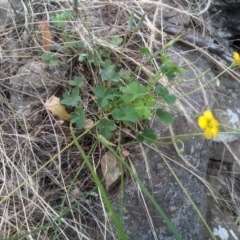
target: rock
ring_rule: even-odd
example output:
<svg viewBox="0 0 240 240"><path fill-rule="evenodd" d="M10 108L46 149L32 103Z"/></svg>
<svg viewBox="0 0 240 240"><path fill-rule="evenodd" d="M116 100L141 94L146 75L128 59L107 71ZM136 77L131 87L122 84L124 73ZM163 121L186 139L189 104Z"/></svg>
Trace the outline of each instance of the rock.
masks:
<svg viewBox="0 0 240 240"><path fill-rule="evenodd" d="M238 0L222 1L217 0L213 0L212 2L211 0L211 5L209 13L210 16L208 22L209 22L207 27L213 36L217 38L219 42L224 43L227 47L230 45L235 45L234 42L235 38L238 43L240 27L238 23L240 19L240 11L239 9L240 5L240 1Z"/></svg>
<svg viewBox="0 0 240 240"><path fill-rule="evenodd" d="M232 143L217 142L213 142L213 143L210 148L210 158L216 160L232 163L236 162L236 159L239 159L240 153L240 147L239 149L240 144L240 140L238 138L237 140L230 142ZM238 160L239 161L240 163L240 160Z"/></svg>
<svg viewBox="0 0 240 240"><path fill-rule="evenodd" d="M14 12L10 4L9 3L10 1L6 0L0 0L0 33L2 30L3 32L6 25L12 23L14 18ZM11 1L11 3L17 13L20 13L23 6L22 3L22 1L16 0L11 0Z"/></svg>
<svg viewBox="0 0 240 240"><path fill-rule="evenodd" d="M213 106L215 118L221 123L220 130L219 138L215 139L210 149L210 158L230 163L234 163L239 158L240 154L239 146L240 142L240 133L231 134L228 132L234 132L234 129L240 130L240 82L233 79L228 75L224 74L220 79L220 86L215 88L219 94L215 94L215 100ZM226 126L231 128L224 127Z"/></svg>
<svg viewBox="0 0 240 240"><path fill-rule="evenodd" d="M108 151L103 156L101 160L101 171L103 176L105 176L105 186L107 191L109 191L113 189L117 184L120 180L121 175L122 175L120 163L112 153Z"/></svg>
<svg viewBox="0 0 240 240"><path fill-rule="evenodd" d="M238 157L238 161L233 162L232 169L232 176L233 178L237 177L240 178L240 161ZM239 154L236 156L240 156Z"/></svg>
<svg viewBox="0 0 240 240"><path fill-rule="evenodd" d="M219 0L211 0L211 6L214 7L224 9L230 8L233 9L239 7L240 3L240 0L229 0L225 1Z"/></svg>
<svg viewBox="0 0 240 240"><path fill-rule="evenodd" d="M2 30L4 29L1 29L2 28L5 26L7 17L8 9L7 11L8 0L0 0L0 27L1 31Z"/></svg>
<svg viewBox="0 0 240 240"><path fill-rule="evenodd" d="M239 240L240 238L240 232L238 228L234 222L231 216L226 212L224 212L220 209L219 208L217 204L212 197L208 197L208 202L209 208L208 206L207 220L211 229L217 240Z"/></svg>
<svg viewBox="0 0 240 240"><path fill-rule="evenodd" d="M31 61L20 67L16 75L10 78L11 91L10 89L11 102L10 103L13 108L18 114L19 116L23 116L30 119L30 116L34 115L35 108L42 104L45 100L51 96L64 78L66 71L66 67L64 68L52 67L50 68L40 61Z"/></svg>
<svg viewBox="0 0 240 240"><path fill-rule="evenodd" d="M240 138L240 135L234 134L229 134L228 131L232 132L235 129L240 129L240 106L239 104L235 104L231 106L231 109L225 101L225 103L221 105L221 109L215 108L213 112L215 117L219 122L221 124L219 129L220 133L218 138L214 138L213 141L218 142L231 142ZM229 130L228 126L229 127L233 129L233 130ZM216 96L216 99L218 99L218 96ZM219 101L217 101L217 104L219 104Z"/></svg>
<svg viewBox="0 0 240 240"><path fill-rule="evenodd" d="M174 24L178 25L180 24L185 26L186 27L188 26L190 22L190 18L189 17L186 13L177 11L176 10L171 8L172 9L170 9L166 7L167 8L163 8L162 14L163 12L163 18L168 20L170 22Z"/></svg>
<svg viewBox="0 0 240 240"><path fill-rule="evenodd" d="M201 137L188 137L184 142L185 147L183 155L179 156L172 144L168 145L158 145L160 154L151 148L145 148L144 152L137 148L133 151L136 159L133 163L134 167L139 178L152 194L154 198L169 218L183 239L204 240L207 234L205 227L183 191L164 162L161 153L163 155L189 194L203 216L205 217L207 206L205 188L204 184L190 172L192 171L205 180L208 158L208 142ZM145 239L156 239L173 240L175 238L146 196L142 197L139 189L136 183L129 181L124 191L124 195L123 224L130 240ZM176 120L172 126L174 134L186 134L197 130L194 125L195 119L192 123L189 116L192 114L197 115L203 112L207 105L211 107L213 103L211 96L208 92L197 91L181 99L175 107L179 109L185 109L186 113L186 117L181 113L172 111ZM209 68L209 63L202 56L200 59L197 53L185 52L181 47L174 47L173 51L179 54L172 55L172 59L180 65L183 65L187 72L183 79L193 79L199 74ZM157 120L155 120L152 126L159 139L164 136L170 136L168 126ZM175 90L183 94L199 87L200 81L191 81L179 85ZM201 84L215 76L211 71L201 79ZM117 210L120 202L115 201L114 205ZM194 66L186 65L183 59L189 63L194 63ZM197 65L197 68L191 68ZM178 164L185 166L185 170L182 166ZM145 156L144 160L141 156Z"/></svg>

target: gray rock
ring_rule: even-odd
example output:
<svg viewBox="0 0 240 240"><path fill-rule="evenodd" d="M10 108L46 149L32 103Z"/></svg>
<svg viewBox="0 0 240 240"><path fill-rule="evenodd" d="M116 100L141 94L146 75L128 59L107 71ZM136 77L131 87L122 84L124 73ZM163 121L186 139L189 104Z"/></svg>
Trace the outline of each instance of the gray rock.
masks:
<svg viewBox="0 0 240 240"><path fill-rule="evenodd" d="M208 197L208 206L209 204L207 215L207 220L217 240L239 240L240 238L240 232L230 214L226 212L224 212L220 209L215 201L212 197Z"/></svg>
<svg viewBox="0 0 240 240"><path fill-rule="evenodd" d="M103 156L100 163L101 165L101 170L102 174L105 178L105 186L107 191L109 191L113 189L117 184L119 181L122 174L121 170L121 166L120 163L113 154L109 151L108 150Z"/></svg>
<svg viewBox="0 0 240 240"><path fill-rule="evenodd" d="M233 9L237 7L239 7L240 3L240 0L211 0L211 6L219 8L225 8L223 9L229 8Z"/></svg>
<svg viewBox="0 0 240 240"><path fill-rule="evenodd" d="M20 13L22 8L23 8L22 1L16 0L10 0L12 1L4 0L0 0L0 30L3 31L6 25L12 23L14 19L14 12L12 8L13 7L16 12L19 13ZM11 1L11 5L10 3Z"/></svg>
<svg viewBox="0 0 240 240"><path fill-rule="evenodd" d="M183 239L204 240L207 235L204 225L190 203L188 199L159 154L154 150L150 148L145 148L146 159L147 164L140 155L133 163L138 176L170 219ZM205 218L207 204L204 184L187 169L195 173L199 176L205 179L208 159L208 143L201 137L190 137L183 141L185 146L183 155L179 156L173 145L158 145L159 150L163 155L191 197L201 213ZM130 240L141 239L156 239L173 240L175 238L161 218L154 207L146 197L142 197L138 188L135 183L129 182L126 186L124 194L124 214L123 219L124 226L128 235ZM181 107L181 103L189 114L201 113L208 104L204 101L207 99L210 106L212 105L211 95L204 95L202 91L198 91L185 98L180 100L177 106ZM210 67L204 58L199 58L198 54L189 52L183 55L187 62L193 62L198 68L194 70L188 66L183 66L188 70L184 78L188 80L194 78L198 74L203 72ZM176 122L172 125L174 134L186 134L197 129L182 113L175 114ZM164 124L156 119L153 124L153 128L159 137L171 135ZM199 80L185 83L174 90L184 93L191 91L191 84L196 89L199 85ZM174 60L180 64L184 65L183 58L173 55ZM201 80L203 84L208 78L214 76L211 71ZM174 48L174 51L181 55L181 48ZM185 165L185 169L177 164ZM119 203L115 202L116 209ZM140 149L134 150L139 153ZM182 161L185 160L186 164Z"/></svg>
<svg viewBox="0 0 240 240"><path fill-rule="evenodd" d="M42 102L52 95L63 79L66 72L66 67L61 68L55 67L50 68L40 61L31 61L20 67L16 75L16 76L11 77L10 81L11 89L10 93L11 97L11 101L10 103L12 107L18 114L28 118L33 115L35 108L42 104Z"/></svg>
<svg viewBox="0 0 240 240"><path fill-rule="evenodd" d="M238 162L236 163L240 164L239 155L240 157L239 143L240 145L240 134L231 134L228 132L232 132L236 129L240 130L240 82L236 81L236 79L232 79L229 75L225 74L220 78L220 86L215 88L219 94L215 94L215 100L213 106L215 116L222 125L220 128L221 132L218 139L215 139L210 149L210 158L230 163Z"/></svg>

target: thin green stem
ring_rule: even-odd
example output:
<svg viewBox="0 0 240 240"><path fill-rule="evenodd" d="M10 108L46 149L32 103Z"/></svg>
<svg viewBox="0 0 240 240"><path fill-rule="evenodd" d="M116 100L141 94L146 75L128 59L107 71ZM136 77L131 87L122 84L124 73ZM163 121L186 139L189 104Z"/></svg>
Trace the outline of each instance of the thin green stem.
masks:
<svg viewBox="0 0 240 240"><path fill-rule="evenodd" d="M137 181L140 187L144 193L149 199L156 209L157 211L163 219L166 224L171 232L172 232L176 239L177 240L182 240L182 239L178 232L170 220L161 208L153 197L147 189L142 182L138 177L132 170L128 164L115 152L113 148L108 145L100 138L94 134L92 134L94 137L95 138L100 142L117 158L130 173L133 178Z"/></svg>
<svg viewBox="0 0 240 240"><path fill-rule="evenodd" d="M123 240L127 240L127 237L122 226L122 224L119 220L118 216L117 216L115 211L111 204L111 203L103 186L90 161L86 154L78 142L71 125L70 124L70 128L73 139L76 146L78 150L82 156L85 162L88 167L95 182L98 187L104 201L111 217L114 223L118 230L118 239ZM97 139L98 141L100 140L98 139Z"/></svg>
<svg viewBox="0 0 240 240"><path fill-rule="evenodd" d="M187 96L196 92L202 89L209 84L214 81L219 77L229 70L230 68L231 70L232 66L231 64L229 67L224 70L216 76L210 80L208 81L200 87L188 93L182 95L181 97Z"/></svg>

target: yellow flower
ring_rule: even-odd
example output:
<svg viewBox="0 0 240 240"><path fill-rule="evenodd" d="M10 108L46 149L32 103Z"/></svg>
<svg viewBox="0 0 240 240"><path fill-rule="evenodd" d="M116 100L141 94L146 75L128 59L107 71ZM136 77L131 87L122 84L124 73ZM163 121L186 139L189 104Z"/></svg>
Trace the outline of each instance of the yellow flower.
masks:
<svg viewBox="0 0 240 240"><path fill-rule="evenodd" d="M235 66L240 66L240 57L239 53L235 52L233 54L233 61L232 65Z"/></svg>
<svg viewBox="0 0 240 240"><path fill-rule="evenodd" d="M204 112L203 115L198 118L198 124L201 129L205 130L204 133L204 137L208 139L212 139L214 137L218 137L219 131L218 126L219 128L219 124L218 122L214 117L211 111L209 110L208 110Z"/></svg>

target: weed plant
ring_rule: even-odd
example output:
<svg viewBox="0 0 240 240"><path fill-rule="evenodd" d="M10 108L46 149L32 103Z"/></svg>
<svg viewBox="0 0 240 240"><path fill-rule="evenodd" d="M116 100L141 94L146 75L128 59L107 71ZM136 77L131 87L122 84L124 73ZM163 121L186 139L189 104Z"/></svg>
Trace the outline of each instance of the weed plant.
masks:
<svg viewBox="0 0 240 240"><path fill-rule="evenodd" d="M101 208L103 209L105 225L97 222L104 240L109 233L114 239L128 239L123 224L123 174L121 178L120 189L121 210L120 215L116 213L109 196L104 187L104 176L98 174L97 167L91 157L98 148L110 151L121 164L122 172L127 171L137 183L141 190L153 205L176 239L182 239L175 227L146 187L123 156L124 143L122 138L123 132L127 132L130 143L143 143L155 148L160 141L149 123L156 116L165 124L171 124L175 121L173 113L176 109L175 105L177 98L173 91L173 87L184 81L183 77L185 70L174 63L168 56L168 51L182 36L178 36L169 41L159 49L153 52L150 47L142 46L135 50L143 60L140 64L135 64L131 66L124 65L125 51L138 33L140 29L144 27L145 14L138 14L131 12L124 34L108 36L101 41L96 41L96 37L92 34L88 22L82 17L81 21L86 40L79 40L79 32L73 28L69 28L69 23L79 19L78 0L73 0L72 9L51 14L50 22L54 27L62 42L59 52L45 51L41 54L42 59L49 68L59 65L59 55L64 54L71 57L71 61L84 73L88 72L92 74L74 74L68 81L61 96L61 104L65 106L70 114L69 133L71 140L54 155L32 173L25 177L15 188L0 199L0 205L6 202L25 186L29 184L48 166L68 150L77 149L77 153L83 159L70 181L62 186L64 193L57 210L52 208L37 194L43 207L42 211L48 214L47 220L36 226L28 226L22 230L19 226L14 233L10 231L4 239L33 239L35 235L42 239L40 235L51 228L51 239L56 240L60 235L68 239L64 230L69 227L70 231L76 231L78 239L90 239L79 225L74 216L79 207L84 207L90 196L99 195ZM75 188L77 179L86 168L94 183L83 194L79 194L77 198L70 199ZM212 239L216 239L208 225L188 193L173 171L164 156L159 153L206 227ZM178 143L182 146L178 153L181 155L184 151L184 144L182 140L191 136L202 135L202 133L195 132L176 137ZM212 128L208 126L214 117L208 112L212 119L207 119L207 114L202 115L200 127L206 131ZM79 142L86 138L91 144L87 151ZM213 82L219 83L218 77L231 68L228 68L216 77L207 82L205 86ZM170 135L165 140L170 144L176 143ZM73 216L74 224L66 220L68 215ZM214 135L218 135L218 122L214 127ZM141 72L143 68L152 69L145 75ZM161 80L165 78L170 79L169 84L164 84ZM192 92L200 90L195 88Z"/></svg>

